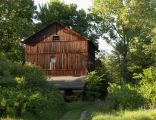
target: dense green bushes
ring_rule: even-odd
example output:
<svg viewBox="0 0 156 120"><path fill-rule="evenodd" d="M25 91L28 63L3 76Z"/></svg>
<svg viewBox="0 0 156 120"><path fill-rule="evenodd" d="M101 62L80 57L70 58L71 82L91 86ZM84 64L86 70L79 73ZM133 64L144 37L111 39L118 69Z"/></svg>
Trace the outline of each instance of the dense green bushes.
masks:
<svg viewBox="0 0 156 120"><path fill-rule="evenodd" d="M118 108L125 109L132 109L142 107L140 106L144 105L145 100L144 100L143 96L139 93L138 92L136 88L128 84L127 86L126 84L120 85L114 84L110 84L109 88L108 89L108 95L107 99L112 106L111 107L115 109L120 109Z"/></svg>
<svg viewBox="0 0 156 120"><path fill-rule="evenodd" d="M145 69L142 74L135 75L135 77L134 78L139 80L140 81L138 85L134 85L126 84L125 83L120 85L118 84L110 84L109 88L108 89L108 93L107 102L108 100L110 104L111 103L113 108L118 109L120 108L125 109L139 108L140 107L151 108L156 107L156 68L147 68L149 69Z"/></svg>
<svg viewBox="0 0 156 120"><path fill-rule="evenodd" d="M100 99L104 99L107 93L107 90L108 82L103 75L100 75L96 72L94 71L89 73L87 78L85 82L86 82L85 91L87 100L93 100Z"/></svg>
<svg viewBox="0 0 156 120"><path fill-rule="evenodd" d="M46 115L46 113L49 113L51 118L52 116L57 118L63 112L65 107L64 104L62 97L55 91L51 91L51 93L44 93L38 90L26 89L28 90L21 89L19 90L18 88L14 89L15 88L8 89L10 88L4 89L5 88L1 89L0 90L0 94L1 98L0 103L1 101L0 110L1 117L11 116L12 117L24 117L28 115L29 114L31 114L36 117L37 115L37 119L44 118L48 119L50 120L49 115Z"/></svg>
<svg viewBox="0 0 156 120"><path fill-rule="evenodd" d="M88 77L86 81L86 84L85 91L87 99L92 100L94 100L102 96L103 92L102 90L103 90L102 78L99 76L98 76L96 72L90 72L88 75Z"/></svg>
<svg viewBox="0 0 156 120"><path fill-rule="evenodd" d="M138 79L136 78L140 79L140 81L138 89L140 93L144 97L146 101L145 102L145 106L148 107L156 107L156 68L152 67L149 68L144 70L143 69L143 73L135 76L134 78Z"/></svg>
<svg viewBox="0 0 156 120"><path fill-rule="evenodd" d="M46 78L42 72L38 68L34 66L29 64L22 66L21 64L13 63L5 59L0 58L0 117L12 116L13 117L22 117L30 115L37 117L36 119L52 119L48 117L53 117L54 120L58 117L62 114L65 108L65 104L63 99L61 95L59 94L57 89L51 84L46 82Z"/></svg>

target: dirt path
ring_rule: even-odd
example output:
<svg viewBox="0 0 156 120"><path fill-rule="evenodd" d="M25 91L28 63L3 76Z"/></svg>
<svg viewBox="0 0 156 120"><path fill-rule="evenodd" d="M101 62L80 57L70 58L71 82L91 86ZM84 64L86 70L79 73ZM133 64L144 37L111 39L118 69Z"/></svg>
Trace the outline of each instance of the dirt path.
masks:
<svg viewBox="0 0 156 120"><path fill-rule="evenodd" d="M77 114L74 113L77 111L70 111L65 114L60 120L86 120L87 114L87 110L83 111L81 111Z"/></svg>
<svg viewBox="0 0 156 120"><path fill-rule="evenodd" d="M70 111L66 113L60 120L66 120L70 114L72 112Z"/></svg>
<svg viewBox="0 0 156 120"><path fill-rule="evenodd" d="M79 120L85 120L87 114L87 110L86 110L82 112Z"/></svg>
<svg viewBox="0 0 156 120"><path fill-rule="evenodd" d="M67 109L68 108L66 112L62 118L59 120L89 120L90 118L90 111L92 107L92 103L88 102L76 102L74 103L75 102L67 104L68 105Z"/></svg>

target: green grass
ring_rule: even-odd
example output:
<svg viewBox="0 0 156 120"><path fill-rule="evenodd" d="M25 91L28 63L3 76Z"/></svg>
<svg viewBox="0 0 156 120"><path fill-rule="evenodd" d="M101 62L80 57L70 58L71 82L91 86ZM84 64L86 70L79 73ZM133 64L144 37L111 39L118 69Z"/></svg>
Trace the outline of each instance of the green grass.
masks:
<svg viewBox="0 0 156 120"><path fill-rule="evenodd" d="M80 120L80 118L81 114L85 111L87 111L86 115L84 120L156 120L156 110L142 110L128 111L129 110L124 111L120 110L120 111L111 110L108 104L104 103L105 102L101 102L97 101L99 102L77 102L69 103L67 104L67 108L68 108L66 112L62 118L58 120ZM33 119L13 119L9 118L3 119L1 118L0 120L35 120ZM43 120L45 120L44 118Z"/></svg>
<svg viewBox="0 0 156 120"><path fill-rule="evenodd" d="M90 120L156 120L156 111L154 110L139 110L137 111L123 111L117 112L105 113L107 112L102 113L96 112L92 114L92 119Z"/></svg>
<svg viewBox="0 0 156 120"><path fill-rule="evenodd" d="M109 105L102 102L94 102L96 103L90 102L74 102L76 103L72 103L68 104L68 109L69 107L67 114L61 119L59 120L80 120L80 117L83 111L87 111L87 112L86 116L84 120L156 120L156 110L142 110L128 111L129 110L124 111L120 111L110 110Z"/></svg>
<svg viewBox="0 0 156 120"><path fill-rule="evenodd" d="M24 120L22 119L15 119L11 118L7 117L9 118L0 118L0 120Z"/></svg>
<svg viewBox="0 0 156 120"><path fill-rule="evenodd" d="M90 102L72 102L74 103L70 103L67 105L68 111L67 109L68 112L59 120L79 120L82 112L90 108L91 105L92 107L92 103Z"/></svg>

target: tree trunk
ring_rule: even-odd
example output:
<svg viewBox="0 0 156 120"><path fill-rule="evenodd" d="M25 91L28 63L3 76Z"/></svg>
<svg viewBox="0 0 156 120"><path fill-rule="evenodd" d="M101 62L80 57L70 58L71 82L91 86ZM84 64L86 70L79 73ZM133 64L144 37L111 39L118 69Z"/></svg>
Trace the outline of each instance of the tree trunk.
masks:
<svg viewBox="0 0 156 120"><path fill-rule="evenodd" d="M127 54L126 52L123 56L122 63L122 76L123 82L129 82L128 68L128 63Z"/></svg>

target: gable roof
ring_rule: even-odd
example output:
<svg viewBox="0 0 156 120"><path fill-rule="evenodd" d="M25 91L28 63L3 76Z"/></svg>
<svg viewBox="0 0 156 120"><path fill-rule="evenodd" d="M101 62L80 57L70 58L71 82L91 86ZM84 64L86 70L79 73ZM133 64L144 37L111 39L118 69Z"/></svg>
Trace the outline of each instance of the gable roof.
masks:
<svg viewBox="0 0 156 120"><path fill-rule="evenodd" d="M44 39L40 39L38 36L44 31L51 27L52 25L57 24L63 27L63 28L68 30L73 34L85 40L87 40L92 43L95 48L97 49L97 48L92 41L91 41L87 38L83 36L79 33L61 24L55 21L53 23L42 29L37 32L29 37L23 41L21 41L22 43L34 46L35 45Z"/></svg>

